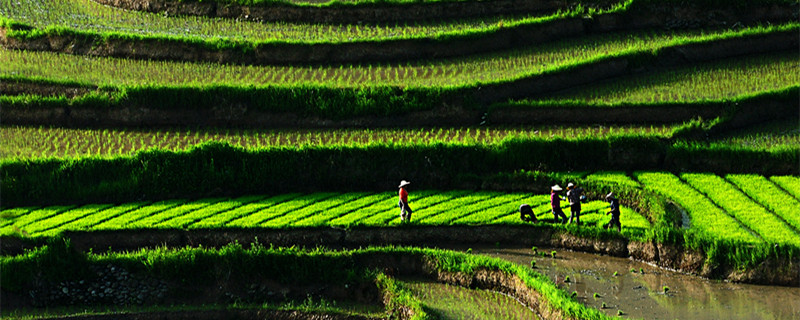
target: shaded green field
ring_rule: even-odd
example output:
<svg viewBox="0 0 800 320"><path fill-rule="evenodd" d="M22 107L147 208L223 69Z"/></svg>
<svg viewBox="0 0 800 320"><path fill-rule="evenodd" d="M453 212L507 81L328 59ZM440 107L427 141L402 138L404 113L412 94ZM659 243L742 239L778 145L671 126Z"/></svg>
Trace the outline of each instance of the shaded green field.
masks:
<svg viewBox="0 0 800 320"><path fill-rule="evenodd" d="M470 145L485 145L501 143L505 139L517 138L526 139L546 139L594 137L609 137L636 134L668 138L676 126L663 126L631 126L557 127L549 126L518 128L441 128L395 129L340 129L336 130L316 129L252 130L226 129L93 129L11 126L0 126L0 159L29 159L53 157L108 156L124 155L153 148L173 151L186 150L205 142L226 142L232 145L252 149L275 147L382 145L388 144L405 145L457 144Z"/></svg>

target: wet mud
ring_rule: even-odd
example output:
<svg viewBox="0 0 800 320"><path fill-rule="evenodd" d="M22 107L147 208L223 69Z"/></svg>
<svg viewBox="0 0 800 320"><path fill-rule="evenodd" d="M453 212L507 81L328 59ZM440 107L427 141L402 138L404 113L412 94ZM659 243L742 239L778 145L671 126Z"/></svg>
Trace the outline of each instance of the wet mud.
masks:
<svg viewBox="0 0 800 320"><path fill-rule="evenodd" d="M578 300L584 304L598 309L611 316L616 316L620 309L626 318L663 319L796 319L800 318L800 287L767 286L735 283L707 279L668 270L630 259L568 251L561 249L538 249L549 254L554 250L557 257L535 255L531 249L484 248L473 249L473 253L491 256L528 266L532 260L536 260L537 271L546 275L567 292L576 292Z"/></svg>

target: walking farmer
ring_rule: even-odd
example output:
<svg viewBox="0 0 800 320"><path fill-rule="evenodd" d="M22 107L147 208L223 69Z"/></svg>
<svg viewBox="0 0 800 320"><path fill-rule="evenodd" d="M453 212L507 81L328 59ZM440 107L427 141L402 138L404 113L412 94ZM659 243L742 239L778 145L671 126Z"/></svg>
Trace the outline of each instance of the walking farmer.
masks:
<svg viewBox="0 0 800 320"><path fill-rule="evenodd" d="M551 196L550 198L551 202L551 206L552 212L554 216L554 223L565 223L567 220L567 218L561 207L560 202L561 198L560 196L560 192L562 189L559 185L555 185L551 187Z"/></svg>
<svg viewBox="0 0 800 320"><path fill-rule="evenodd" d="M610 211L606 214L611 214L612 216L610 222L603 227L606 229L616 226L617 230L621 231L620 213L619 202L614 195L612 191L606 196L606 200L610 203Z"/></svg>
<svg viewBox="0 0 800 320"><path fill-rule="evenodd" d="M406 222L406 221L410 222L412 211L408 204L408 196L407 187L411 183L402 179L399 186L399 198L400 216L401 222Z"/></svg>
<svg viewBox="0 0 800 320"><path fill-rule="evenodd" d="M581 201L582 197L583 189L576 187L573 183L569 183L567 187L567 199L569 202L571 211L571 215L569 219L569 224L572 224L574 218L574 220L577 225L580 225Z"/></svg>

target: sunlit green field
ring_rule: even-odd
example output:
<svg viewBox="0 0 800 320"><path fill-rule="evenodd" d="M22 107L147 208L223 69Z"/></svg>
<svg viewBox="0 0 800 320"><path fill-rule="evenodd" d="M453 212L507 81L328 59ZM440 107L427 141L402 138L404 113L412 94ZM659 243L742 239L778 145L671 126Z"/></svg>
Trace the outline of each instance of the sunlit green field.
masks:
<svg viewBox="0 0 800 320"><path fill-rule="evenodd" d="M99 85L224 85L238 86L267 85L322 85L336 87L390 86L409 87L458 86L513 80L533 76L612 55L654 50L690 41L704 41L718 37L734 37L752 32L763 33L795 27L789 25L781 27L762 28L758 27L732 31L664 31L599 34L579 38L562 40L517 50L457 58L415 62L350 65L292 66L244 66L207 63L135 60L115 58L78 56L47 52L0 51L0 74L74 81ZM643 84L656 85L674 93L659 100L682 94L689 100L699 99L692 88L697 83L706 83L702 90L718 86L742 90L738 95L770 88L783 87L800 82L796 73L786 72L797 66L798 58L791 53L770 55L759 58L734 59L723 62L712 63L699 67L700 75L695 68L684 68L668 73L656 72ZM608 91L638 83L633 80L613 87L593 89L585 92ZM716 89L709 93L717 97L723 95Z"/></svg>
<svg viewBox="0 0 800 320"><path fill-rule="evenodd" d="M382 145L386 144L405 145L457 144L472 145L483 145L496 144L511 138L534 139L553 139L557 138L574 139L590 137L607 137L636 134L668 137L676 126L620 126L568 127L549 126L518 128L500 128L496 127L474 128L356 129L285 129L279 130L213 129L92 129L15 126L0 126L0 138L4 142L0 147L0 159L28 159L53 157L108 156L124 155L153 148L174 151L186 150L205 142L223 142L250 149L277 147Z"/></svg>
<svg viewBox="0 0 800 320"><path fill-rule="evenodd" d="M537 19L532 16L506 18L496 17L458 21L375 25L358 25L309 24L284 22L251 22L220 18L168 16L156 13L129 11L99 4L90 0L61 0L57 1L43 0L0 0L0 15L41 28L49 26L63 26L76 27L82 30L100 32L121 32L153 36L186 37L205 39L226 39L244 41L334 42L349 42L361 40L379 40L405 38L434 37L443 34L456 34L475 29L479 30L496 28L502 20L506 24Z"/></svg>

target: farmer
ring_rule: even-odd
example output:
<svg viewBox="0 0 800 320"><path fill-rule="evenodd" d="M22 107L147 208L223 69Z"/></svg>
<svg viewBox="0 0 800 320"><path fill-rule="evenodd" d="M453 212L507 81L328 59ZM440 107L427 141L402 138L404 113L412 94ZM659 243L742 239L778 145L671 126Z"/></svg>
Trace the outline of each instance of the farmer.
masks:
<svg viewBox="0 0 800 320"><path fill-rule="evenodd" d="M561 220L560 223L564 223L568 220L562 209L560 203L561 198L559 193L563 189L557 184L551 187L551 206L552 212L554 216L554 222L557 223Z"/></svg>
<svg viewBox="0 0 800 320"><path fill-rule="evenodd" d="M400 216L401 222L407 221L410 222L412 211L408 204L408 193L406 187L411 184L409 181L401 180L399 187L399 206L401 211Z"/></svg>
<svg viewBox="0 0 800 320"><path fill-rule="evenodd" d="M520 219L523 221L538 222L538 220L529 204L523 204L519 206L520 214Z"/></svg>
<svg viewBox="0 0 800 320"><path fill-rule="evenodd" d="M606 214L611 214L612 216L610 222L603 227L606 229L616 226L618 232L621 231L620 214L619 202L614 195L612 191L606 196L606 200L610 203L610 211Z"/></svg>
<svg viewBox="0 0 800 320"><path fill-rule="evenodd" d="M576 224L580 226L580 218L579 220L581 209L581 202L583 190L584 189L576 187L573 183L569 183L567 187L567 199L569 202L571 211L571 215L569 219L569 224L571 224L574 218Z"/></svg>

